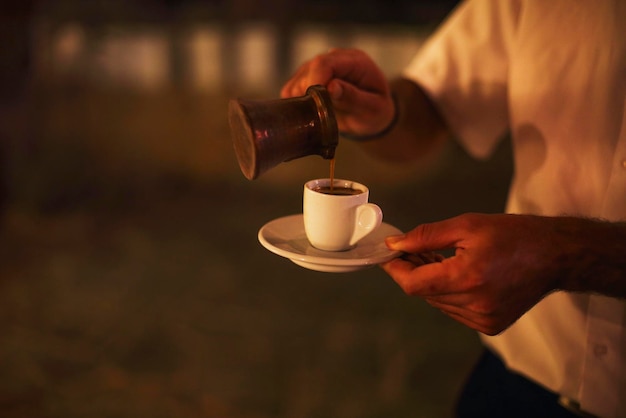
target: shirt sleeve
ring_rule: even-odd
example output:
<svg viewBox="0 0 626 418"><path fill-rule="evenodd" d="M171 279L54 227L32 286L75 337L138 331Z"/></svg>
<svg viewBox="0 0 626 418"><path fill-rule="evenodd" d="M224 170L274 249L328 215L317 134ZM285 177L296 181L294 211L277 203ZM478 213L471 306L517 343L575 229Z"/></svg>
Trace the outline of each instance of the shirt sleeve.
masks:
<svg viewBox="0 0 626 418"><path fill-rule="evenodd" d="M508 103L508 74L510 51L514 38L516 24L520 11L520 0L469 0L460 4L429 39L403 72L402 76L421 85L438 108L454 134L470 154L477 158L486 158L490 156L497 143L508 129L509 118Z"/></svg>

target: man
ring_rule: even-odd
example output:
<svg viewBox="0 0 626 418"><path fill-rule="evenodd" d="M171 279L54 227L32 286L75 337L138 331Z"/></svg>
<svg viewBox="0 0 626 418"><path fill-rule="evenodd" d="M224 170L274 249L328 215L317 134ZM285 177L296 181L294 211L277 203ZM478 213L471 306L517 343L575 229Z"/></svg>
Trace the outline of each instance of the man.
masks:
<svg viewBox="0 0 626 418"><path fill-rule="evenodd" d="M470 0L460 4L420 51L399 79L387 82L378 66L361 51L336 49L304 63L282 89L282 97L301 96L309 85L324 84L331 95L341 132L381 156L398 160L416 159L435 151L452 136L475 158L486 158L508 130L513 143L515 169L506 214L469 214L417 227L404 235L387 238L388 247L410 254L381 266L409 295L418 295L456 320L481 332L481 337L488 350L471 377L456 409L459 417L521 416L534 417L577 416L626 417L626 180L626 31L626 2L622 0L569 1L495 0ZM436 251L453 248L455 255L442 260Z"/></svg>

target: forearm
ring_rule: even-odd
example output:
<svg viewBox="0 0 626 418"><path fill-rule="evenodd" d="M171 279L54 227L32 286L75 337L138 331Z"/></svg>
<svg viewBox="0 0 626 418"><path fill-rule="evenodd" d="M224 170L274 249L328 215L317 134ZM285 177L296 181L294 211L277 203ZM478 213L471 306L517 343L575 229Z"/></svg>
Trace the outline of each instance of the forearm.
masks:
<svg viewBox="0 0 626 418"><path fill-rule="evenodd" d="M393 128L386 135L373 140L361 141L360 143L365 150L375 156L392 161L412 161L439 151L449 136L448 130L439 113L421 88L411 81L401 78L391 81L391 89L396 98L396 104L397 120Z"/></svg>
<svg viewBox="0 0 626 418"><path fill-rule="evenodd" d="M614 223L595 220L576 218L560 218L555 227L555 232L561 236L562 246L566 249L552 261L557 265L564 266L563 273L557 286L563 290L569 291L592 292L620 298L626 298L626 222Z"/></svg>

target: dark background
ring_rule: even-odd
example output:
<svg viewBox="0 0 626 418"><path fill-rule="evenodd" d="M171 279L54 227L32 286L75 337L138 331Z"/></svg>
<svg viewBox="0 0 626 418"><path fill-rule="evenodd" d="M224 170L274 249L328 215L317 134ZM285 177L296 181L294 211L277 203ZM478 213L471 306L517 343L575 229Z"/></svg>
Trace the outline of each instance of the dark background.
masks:
<svg viewBox="0 0 626 418"><path fill-rule="evenodd" d="M480 349L477 335L417 299L408 297L377 267L353 273L331 274L308 271L261 248L256 238L258 229L273 218L300 212L302 184L308 179L327 176L328 162L314 156L282 164L251 183L240 174L230 140L226 115L228 99L240 96L273 97L300 57L318 53L331 46L365 46L393 76L456 3L439 1L223 1L58 1L7 3L0 21L3 43L0 53L0 138L2 146L2 219L0 233L0 416L5 417L418 417L448 417L456 392ZM337 149L337 175L367 183L387 222L405 230L467 211L502 212L511 173L510 150L506 142L489 161L473 162L452 142L440 159L402 168L372 159L347 141ZM191 62L202 62L194 74Z"/></svg>

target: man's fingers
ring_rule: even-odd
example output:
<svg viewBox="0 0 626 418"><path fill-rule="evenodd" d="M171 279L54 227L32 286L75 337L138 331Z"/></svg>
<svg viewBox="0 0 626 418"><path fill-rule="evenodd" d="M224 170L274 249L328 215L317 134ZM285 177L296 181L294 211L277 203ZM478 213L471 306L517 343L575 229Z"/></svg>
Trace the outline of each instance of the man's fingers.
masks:
<svg viewBox="0 0 626 418"><path fill-rule="evenodd" d="M326 53L318 55L301 65L287 82L281 90L281 98L303 96L309 86L317 84L328 87L332 80L342 80L356 89L376 95L389 95L389 88L386 77L370 57L362 51L355 49L341 49L335 48Z"/></svg>
<svg viewBox="0 0 626 418"><path fill-rule="evenodd" d="M448 249L457 247L458 243L464 239L468 226L468 222L465 217L456 217L437 222L422 224L403 235L387 237L386 242L387 246L393 250L402 251L410 253L418 253Z"/></svg>
<svg viewBox="0 0 626 418"><path fill-rule="evenodd" d="M435 262L439 262L443 261L444 257L440 254L430 252L426 253L406 254L400 256L405 260L409 261L416 266L433 263Z"/></svg>
<svg viewBox="0 0 626 418"><path fill-rule="evenodd" d="M407 294L423 297L430 305L459 322L473 329L488 335L494 335L502 331L507 326L499 323L498 318L489 312L484 310L482 306L474 304L475 300L470 293L455 293L446 286L441 285L447 281L441 275L441 263L437 263L416 265L401 258L397 258L380 266L390 275Z"/></svg>
<svg viewBox="0 0 626 418"><path fill-rule="evenodd" d="M398 285L402 288L404 292L410 295L423 296L431 296L444 294L449 292L449 275L446 268L441 262L424 264L422 261L418 264L401 258L397 258L381 265L385 272L391 276Z"/></svg>
<svg viewBox="0 0 626 418"><path fill-rule="evenodd" d="M426 298L426 300L429 304L443 313L449 316L458 322L463 324L475 330L488 335L495 335L505 329L507 324L502 324L498 317L477 312L467 308L466 306L460 306L453 303L444 302L439 298Z"/></svg>

